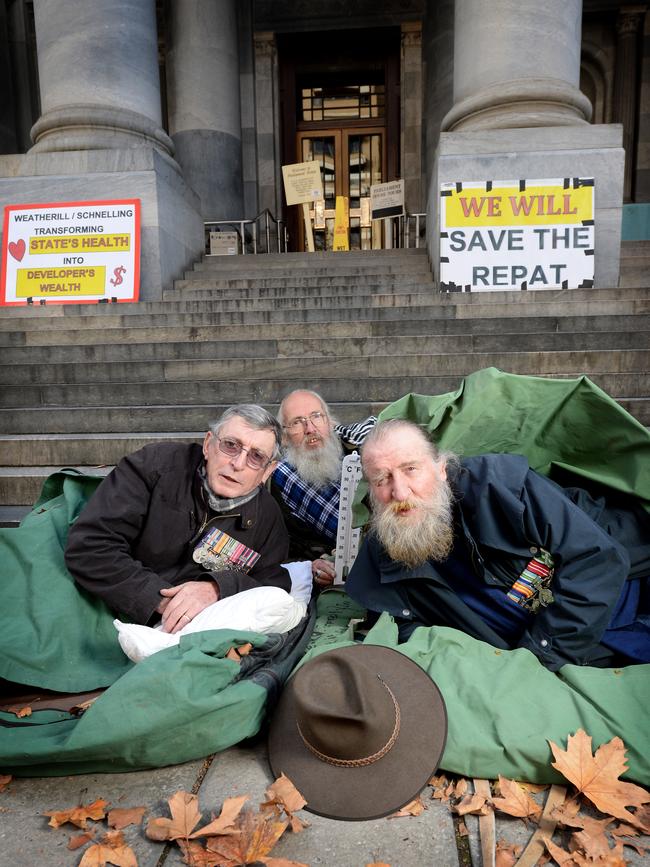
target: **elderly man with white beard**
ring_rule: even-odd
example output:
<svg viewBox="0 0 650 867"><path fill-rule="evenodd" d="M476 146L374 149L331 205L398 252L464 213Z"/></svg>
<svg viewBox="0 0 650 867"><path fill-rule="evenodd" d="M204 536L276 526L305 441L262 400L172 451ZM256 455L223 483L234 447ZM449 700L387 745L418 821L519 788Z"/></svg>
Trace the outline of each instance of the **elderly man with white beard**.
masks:
<svg viewBox="0 0 650 867"><path fill-rule="evenodd" d="M648 546L650 517L631 503L611 509L579 488L564 489L535 472L521 455L492 454L460 459L440 453L415 424L395 419L379 423L366 438L361 453L373 511L371 527L346 582L346 592L376 617L384 610L392 614L398 626L400 640L406 640L417 626L445 626L459 629L500 649L527 648L551 671L567 663L604 667L650 661L650 631L648 615Z"/></svg>
<svg viewBox="0 0 650 867"><path fill-rule="evenodd" d="M360 423L344 426L337 424L324 400L315 392L301 389L290 392L283 400L277 416L283 430L284 456L271 477L270 491L281 507L290 538L290 558L311 560L313 576L317 586L326 586L334 580L334 565L327 557L335 548L338 524L341 468L344 454L358 447L367 433L376 423L376 417L371 417Z"/></svg>

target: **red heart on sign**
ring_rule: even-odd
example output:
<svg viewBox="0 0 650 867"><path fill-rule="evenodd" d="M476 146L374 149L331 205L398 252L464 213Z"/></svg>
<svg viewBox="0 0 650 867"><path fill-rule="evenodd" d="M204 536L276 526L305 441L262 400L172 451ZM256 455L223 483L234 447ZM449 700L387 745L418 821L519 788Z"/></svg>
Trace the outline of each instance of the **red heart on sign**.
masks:
<svg viewBox="0 0 650 867"><path fill-rule="evenodd" d="M25 241L21 239L16 242L9 242L8 247L9 252L17 261L21 261L25 253L26 247Z"/></svg>

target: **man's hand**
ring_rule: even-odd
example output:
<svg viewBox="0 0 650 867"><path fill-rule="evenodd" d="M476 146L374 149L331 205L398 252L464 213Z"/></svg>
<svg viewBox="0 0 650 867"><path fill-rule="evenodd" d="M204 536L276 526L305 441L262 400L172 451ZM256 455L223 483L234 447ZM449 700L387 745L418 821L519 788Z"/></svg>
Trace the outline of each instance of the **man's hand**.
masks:
<svg viewBox="0 0 650 867"><path fill-rule="evenodd" d="M319 587L323 588L332 584L335 577L335 568L333 563L327 560L318 558L312 562L312 573L314 581Z"/></svg>
<svg viewBox="0 0 650 867"><path fill-rule="evenodd" d="M174 587L162 589L160 593L164 597L157 608L158 612L162 614L162 632L175 633L187 625L196 615L219 599L219 594L216 584L211 581L189 581Z"/></svg>

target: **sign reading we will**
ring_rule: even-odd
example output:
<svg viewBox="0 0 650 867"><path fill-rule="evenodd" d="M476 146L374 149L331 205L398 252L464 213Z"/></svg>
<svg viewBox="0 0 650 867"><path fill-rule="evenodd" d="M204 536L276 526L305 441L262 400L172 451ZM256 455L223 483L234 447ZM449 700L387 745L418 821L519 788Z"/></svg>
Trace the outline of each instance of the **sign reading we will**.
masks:
<svg viewBox="0 0 650 867"><path fill-rule="evenodd" d="M5 207L0 285L0 305L15 305L138 300L140 276L140 199L11 205Z"/></svg>
<svg viewBox="0 0 650 867"><path fill-rule="evenodd" d="M590 178L568 178L564 179L446 183L441 186L440 209L440 277L442 291L481 291L574 288L592 287L594 275L594 181Z"/></svg>

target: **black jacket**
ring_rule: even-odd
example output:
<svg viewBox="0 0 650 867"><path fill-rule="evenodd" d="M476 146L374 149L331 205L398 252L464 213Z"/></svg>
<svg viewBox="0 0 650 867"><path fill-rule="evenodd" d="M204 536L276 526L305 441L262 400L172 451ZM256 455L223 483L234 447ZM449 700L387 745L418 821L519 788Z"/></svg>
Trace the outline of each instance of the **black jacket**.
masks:
<svg viewBox="0 0 650 867"><path fill-rule="evenodd" d="M288 557L288 537L278 506L265 488L239 509L225 514L216 514L209 509L198 470L204 460L199 444L158 443L147 446L123 459L101 484L71 529L65 554L66 566L80 586L97 595L122 616L134 622L148 623L161 599L160 590L192 580L216 580L221 597L228 597L244 590L263 585L277 586L289 592L291 584L289 574L281 565ZM216 526L259 553L260 558L248 574L233 569L212 574L192 559L194 547L209 526Z"/></svg>
<svg viewBox="0 0 650 867"><path fill-rule="evenodd" d="M631 562L627 536L604 520L604 513L585 514L586 505L598 505L581 491L580 509L559 486L531 470L522 456L497 454L462 459L459 471L449 473L456 500L457 515L470 552L475 574L490 585L509 590L532 558L542 549L551 553L555 567L551 605L538 609L518 645L529 649L552 671L566 663L593 664L602 652L598 647L628 575L648 574L647 547L635 549L639 557ZM345 585L350 596L373 612L387 611L402 622L423 623L405 591L409 581L426 582L427 592L437 613L436 624L455 627L498 647L508 646L454 591L453 586L430 561L412 570L391 560L375 537L366 538Z"/></svg>

